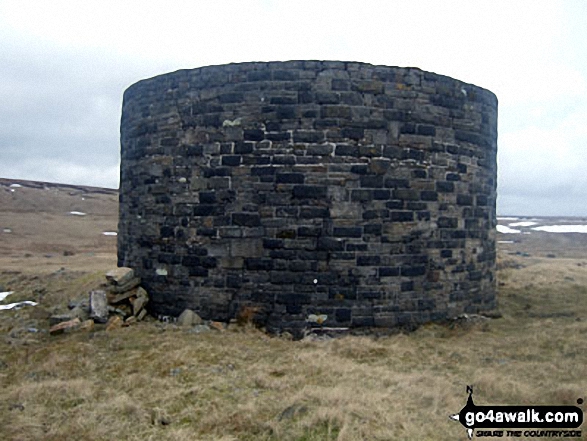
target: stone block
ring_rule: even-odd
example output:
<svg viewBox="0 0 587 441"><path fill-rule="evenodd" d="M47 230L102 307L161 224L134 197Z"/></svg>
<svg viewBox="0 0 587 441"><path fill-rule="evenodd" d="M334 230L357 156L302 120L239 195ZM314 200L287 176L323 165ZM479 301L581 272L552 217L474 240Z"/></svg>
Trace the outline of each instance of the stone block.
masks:
<svg viewBox="0 0 587 441"><path fill-rule="evenodd" d="M97 322L101 323L105 323L108 319L108 304L106 294L106 292L101 290L90 291L90 318Z"/></svg>

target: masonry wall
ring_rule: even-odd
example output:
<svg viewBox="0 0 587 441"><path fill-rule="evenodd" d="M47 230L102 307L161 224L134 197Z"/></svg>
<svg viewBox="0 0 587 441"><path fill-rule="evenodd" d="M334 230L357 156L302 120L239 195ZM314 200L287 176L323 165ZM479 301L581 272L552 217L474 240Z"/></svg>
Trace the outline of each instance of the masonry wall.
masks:
<svg viewBox="0 0 587 441"><path fill-rule="evenodd" d="M125 91L121 127L121 178L118 264L135 268L152 296L152 313L175 315L189 307L205 318L227 321L246 305L259 307L257 319L271 330L301 330L311 314L327 314L326 326L407 326L495 308L495 235L497 99L490 91L446 77L412 68L385 67L351 62L296 61L234 64L179 71L138 82Z"/></svg>

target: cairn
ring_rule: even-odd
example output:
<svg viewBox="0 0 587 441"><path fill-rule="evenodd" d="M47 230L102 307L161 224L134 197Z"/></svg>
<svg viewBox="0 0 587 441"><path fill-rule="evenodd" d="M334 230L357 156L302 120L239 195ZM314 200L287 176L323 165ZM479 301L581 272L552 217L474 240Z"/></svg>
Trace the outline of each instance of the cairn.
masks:
<svg viewBox="0 0 587 441"><path fill-rule="evenodd" d="M49 320L51 327L48 333L55 335L76 330L93 330L96 323L105 325L105 330L108 331L135 323L144 319L147 314L146 306L149 300L148 292L140 286L141 282L132 269L122 267L108 271L105 276L106 280L103 289L90 291L88 296L77 302L69 302L69 313L51 316Z"/></svg>

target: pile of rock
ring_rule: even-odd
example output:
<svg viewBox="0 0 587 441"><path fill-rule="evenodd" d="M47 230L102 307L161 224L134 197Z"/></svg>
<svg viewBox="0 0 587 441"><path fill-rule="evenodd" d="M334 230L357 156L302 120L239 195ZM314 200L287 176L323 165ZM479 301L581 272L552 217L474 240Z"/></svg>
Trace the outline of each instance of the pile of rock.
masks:
<svg viewBox="0 0 587 441"><path fill-rule="evenodd" d="M141 281L130 268L117 268L106 273L106 283L101 290L90 291L88 296L68 305L70 311L65 314L54 315L50 317L50 334L55 335L74 330L93 330L96 323L105 325L106 331L130 325L144 319L147 313L146 308L149 298L147 291L140 286Z"/></svg>

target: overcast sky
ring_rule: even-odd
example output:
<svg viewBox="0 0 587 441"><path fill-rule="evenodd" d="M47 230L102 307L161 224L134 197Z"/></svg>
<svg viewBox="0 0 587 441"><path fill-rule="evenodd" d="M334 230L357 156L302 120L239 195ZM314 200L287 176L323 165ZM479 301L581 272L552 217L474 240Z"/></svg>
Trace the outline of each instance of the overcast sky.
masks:
<svg viewBox="0 0 587 441"><path fill-rule="evenodd" d="M123 90L136 81L170 71L232 62L313 59L357 61L394 66L412 66L456 78L492 90L499 99L498 178L498 214L539 215L587 215L587 2L581 0L433 1L325 1L321 0L153 1L48 1L0 0L0 177L113 187L118 187L119 161L119 123Z"/></svg>

